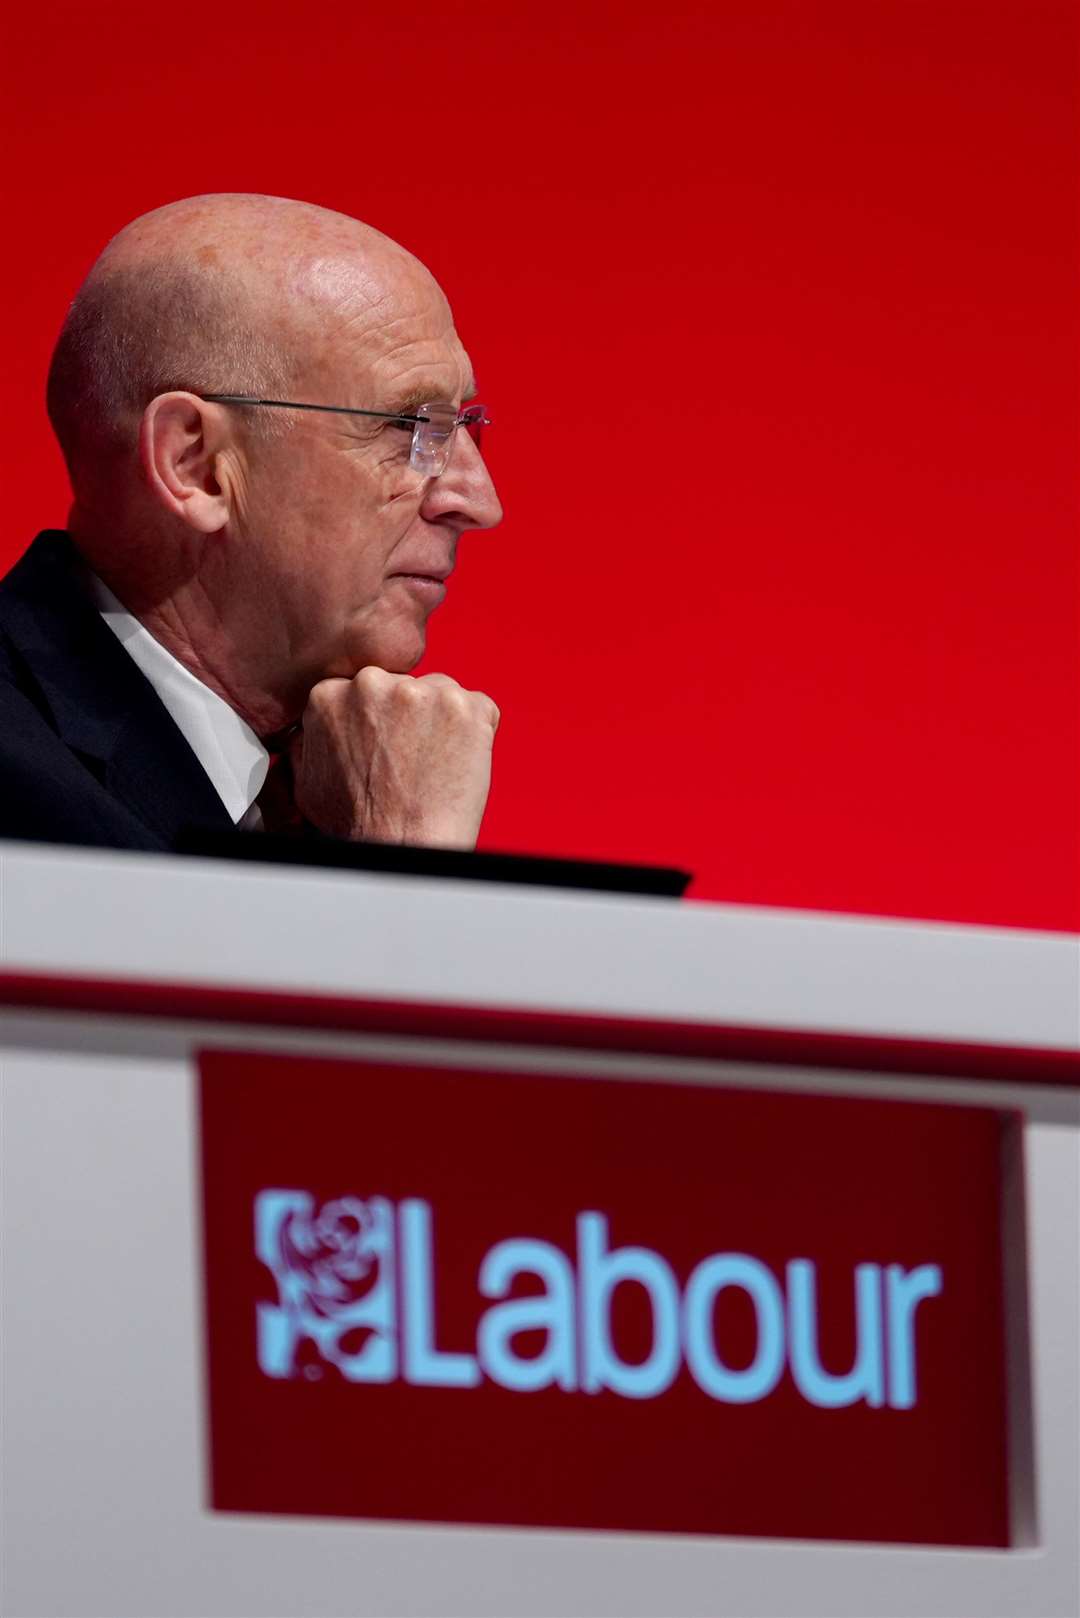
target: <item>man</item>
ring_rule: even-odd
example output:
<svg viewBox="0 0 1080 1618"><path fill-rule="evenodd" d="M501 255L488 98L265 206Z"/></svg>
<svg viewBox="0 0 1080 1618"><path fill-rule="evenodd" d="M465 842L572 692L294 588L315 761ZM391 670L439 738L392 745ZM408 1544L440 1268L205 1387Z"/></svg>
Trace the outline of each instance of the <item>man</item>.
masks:
<svg viewBox="0 0 1080 1618"><path fill-rule="evenodd" d="M462 532L497 524L502 508L470 430L479 425L471 367L440 289L418 260L377 231L339 214L287 199L227 194L186 199L135 220L108 245L75 299L52 359L47 401L74 490L68 532L41 535L0 585L0 835L129 848L169 848L188 824L274 829L287 818L339 838L472 848L486 803L498 712L492 700L440 674L409 675L424 652L426 619L444 597Z"/></svg>

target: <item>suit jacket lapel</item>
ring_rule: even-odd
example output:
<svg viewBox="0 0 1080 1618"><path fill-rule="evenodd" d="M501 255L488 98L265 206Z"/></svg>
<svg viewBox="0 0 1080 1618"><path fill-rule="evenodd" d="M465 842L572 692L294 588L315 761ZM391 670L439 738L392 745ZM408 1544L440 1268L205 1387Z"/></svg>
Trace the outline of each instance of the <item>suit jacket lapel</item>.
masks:
<svg viewBox="0 0 1080 1618"><path fill-rule="evenodd" d="M207 775L152 687L98 614L83 585L81 562L67 534L53 530L40 535L0 588L0 624L30 672L43 697L58 734L92 769L105 786L162 836L164 846L171 847L182 828L195 823L223 827L233 824Z"/></svg>

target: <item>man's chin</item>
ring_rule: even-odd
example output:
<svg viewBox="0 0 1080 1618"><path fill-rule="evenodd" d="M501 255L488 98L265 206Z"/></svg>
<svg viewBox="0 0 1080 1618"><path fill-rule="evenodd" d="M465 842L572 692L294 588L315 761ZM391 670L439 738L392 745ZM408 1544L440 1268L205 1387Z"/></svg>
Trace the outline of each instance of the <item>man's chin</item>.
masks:
<svg viewBox="0 0 1080 1618"><path fill-rule="evenodd" d="M339 672L346 677L351 677L365 667L379 667L390 673L408 674L419 664L426 650L426 635L422 629L413 628L410 633L370 641L349 648L344 665Z"/></svg>

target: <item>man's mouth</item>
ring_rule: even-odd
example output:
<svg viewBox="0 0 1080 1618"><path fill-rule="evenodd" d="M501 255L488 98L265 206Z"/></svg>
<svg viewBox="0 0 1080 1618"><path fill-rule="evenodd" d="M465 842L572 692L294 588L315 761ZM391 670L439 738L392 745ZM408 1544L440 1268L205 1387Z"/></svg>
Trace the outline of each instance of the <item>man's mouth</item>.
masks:
<svg viewBox="0 0 1080 1618"><path fill-rule="evenodd" d="M448 573L416 573L398 572L391 576L401 580L418 594L429 599L434 603L442 600L446 593L446 579L450 577Z"/></svg>

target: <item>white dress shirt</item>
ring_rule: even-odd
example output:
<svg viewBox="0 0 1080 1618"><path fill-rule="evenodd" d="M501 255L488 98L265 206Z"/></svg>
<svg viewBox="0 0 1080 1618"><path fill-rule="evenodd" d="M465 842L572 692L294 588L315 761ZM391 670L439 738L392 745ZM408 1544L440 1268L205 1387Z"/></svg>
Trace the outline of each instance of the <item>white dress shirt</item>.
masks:
<svg viewBox="0 0 1080 1618"><path fill-rule="evenodd" d="M264 783L269 765L269 752L241 716L167 651L128 610L93 572L89 578L92 596L104 621L149 682L195 754L234 823L246 829L262 829L262 817L255 800Z"/></svg>

